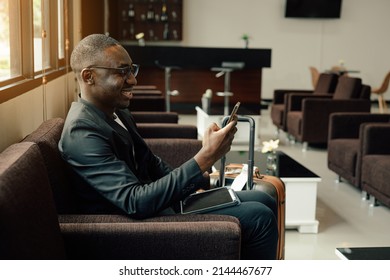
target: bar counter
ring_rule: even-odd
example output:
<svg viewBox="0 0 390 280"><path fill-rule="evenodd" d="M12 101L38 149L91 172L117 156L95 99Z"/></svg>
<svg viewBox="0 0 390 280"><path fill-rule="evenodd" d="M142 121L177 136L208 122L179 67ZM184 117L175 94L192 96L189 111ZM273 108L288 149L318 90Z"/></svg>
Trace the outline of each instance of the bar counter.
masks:
<svg viewBox="0 0 390 280"><path fill-rule="evenodd" d="M214 93L212 99L212 104L223 104L224 100L223 97L216 96L216 92L224 91L224 77L216 77L217 72L212 68L220 68L226 64L238 67L230 73L230 91L234 93L230 100L230 104L234 104L239 101L244 105L258 105L260 109L261 97L262 67L271 68L271 49L221 48L193 47L167 46L152 46L124 45L134 62L141 65L140 73L137 77L138 84L143 85L154 85L160 90L165 92L165 68L170 67L170 90L179 90L180 94L177 96L171 96L170 100L172 104L179 103L200 104L202 96L206 89L210 88Z"/></svg>

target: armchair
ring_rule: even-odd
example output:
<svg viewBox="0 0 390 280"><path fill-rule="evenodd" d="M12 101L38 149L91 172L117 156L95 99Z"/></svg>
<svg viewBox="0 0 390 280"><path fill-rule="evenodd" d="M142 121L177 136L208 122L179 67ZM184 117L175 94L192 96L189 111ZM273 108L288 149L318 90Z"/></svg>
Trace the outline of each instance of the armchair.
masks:
<svg viewBox="0 0 390 280"><path fill-rule="evenodd" d="M140 220L135 220L123 215L84 215L77 210L77 199L72 188L65 163L62 159L58 149L58 144L65 121L59 117L44 122L33 132L25 138L22 142L33 142L37 144L42 155L46 173L40 176L48 176L51 190L62 232L65 237L65 244L77 244L66 249L67 258L78 259L82 258L91 259L114 259L118 258L135 259L216 259L239 258L241 233L239 221L232 217L213 215L177 215ZM146 139L152 150L174 167L176 167L194 155L201 146L201 141L192 139ZM171 145L177 144L181 154L168 153L163 144L167 142ZM120 241L123 250L119 252L112 251L110 246L118 246ZM79 244L88 246L88 250L80 248ZM101 239L108 244L96 244ZM232 248L222 248L224 242ZM210 232L209 228L214 228L215 232ZM109 236L109 232L117 236ZM145 238L152 235L152 239ZM138 242L130 242L135 239ZM214 242L219 239L218 244ZM118 227L119 232L115 233Z"/></svg>
<svg viewBox="0 0 390 280"><path fill-rule="evenodd" d="M182 138L197 139L197 129L195 126L191 125L178 124L178 114L175 112L141 112L136 111L131 113L137 125L138 130L141 136L146 139L151 138Z"/></svg>
<svg viewBox="0 0 390 280"><path fill-rule="evenodd" d="M157 112L149 111L151 112L145 111L134 111L136 112L131 112L131 114L137 124L146 123L176 123L177 125L179 117L177 112Z"/></svg>
<svg viewBox="0 0 390 280"><path fill-rule="evenodd" d="M166 111L165 106L165 97L161 95L162 96L157 96L152 95L148 96L133 96L133 97L128 108L133 112L136 111Z"/></svg>
<svg viewBox="0 0 390 280"><path fill-rule="evenodd" d="M326 144L328 139L329 117L331 113L338 112L370 112L371 107L371 103L368 97L370 92L370 87L366 85L362 86L360 78L353 78L346 76L340 77L334 95L332 96L326 96L322 95L316 96L311 96L300 94L289 94L287 117L287 132L297 140L304 143L304 150L308 144Z"/></svg>
<svg viewBox="0 0 390 280"><path fill-rule="evenodd" d="M165 98L160 90L153 88L138 87L133 90L133 96L131 100L130 104L128 108L133 112L138 111L165 111Z"/></svg>
<svg viewBox="0 0 390 280"><path fill-rule="evenodd" d="M137 125L138 131L144 139L153 138L178 138L197 139L198 135L196 126L192 125L179 124L165 123L156 124L152 123L142 123Z"/></svg>
<svg viewBox="0 0 390 280"><path fill-rule="evenodd" d="M314 90L284 89L275 89L273 97L273 102L271 106L271 119L274 125L279 129L285 131L287 130L286 123L286 114L288 106L288 95L293 93L297 93L304 94L309 96L316 95L320 95L327 94L331 95L334 91L337 85L338 75L334 74L321 73L318 78Z"/></svg>
<svg viewBox="0 0 390 280"><path fill-rule="evenodd" d="M159 217L143 220L133 220L124 215L57 215L47 170L44 163L44 159L37 144L30 142L21 142L10 146L0 154L0 259L25 260L42 260L73 259L77 260L112 259L238 259L240 255L240 226L238 220L234 217L215 215L179 215Z"/></svg>
<svg viewBox="0 0 390 280"><path fill-rule="evenodd" d="M362 170L361 175L362 189L370 195L374 206L377 200L390 208L390 187L389 183L390 177L390 130L390 123L371 123L366 125L362 133Z"/></svg>
<svg viewBox="0 0 390 280"><path fill-rule="evenodd" d="M338 174L340 179L341 177L345 179L354 186L360 189L362 188L361 183L362 152L363 144L362 138L365 125L371 123L390 123L390 114L353 113L333 113L330 115L329 126L329 133L327 155L327 162L328 168Z"/></svg>

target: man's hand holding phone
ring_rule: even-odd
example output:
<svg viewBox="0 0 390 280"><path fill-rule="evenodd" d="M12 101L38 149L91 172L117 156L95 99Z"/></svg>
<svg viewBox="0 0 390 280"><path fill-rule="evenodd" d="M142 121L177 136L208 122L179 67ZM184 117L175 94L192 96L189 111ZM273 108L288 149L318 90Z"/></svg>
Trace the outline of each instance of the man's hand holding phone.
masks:
<svg viewBox="0 0 390 280"><path fill-rule="evenodd" d="M202 171L206 171L218 160L225 154L230 151L231 145L233 141L235 133L237 132L236 124L237 120L237 116L236 114L240 105L239 101L234 107L230 116L228 122L225 127L221 128L215 123L212 124L206 129L203 140L203 146L202 148L195 157L195 159L198 163Z"/></svg>

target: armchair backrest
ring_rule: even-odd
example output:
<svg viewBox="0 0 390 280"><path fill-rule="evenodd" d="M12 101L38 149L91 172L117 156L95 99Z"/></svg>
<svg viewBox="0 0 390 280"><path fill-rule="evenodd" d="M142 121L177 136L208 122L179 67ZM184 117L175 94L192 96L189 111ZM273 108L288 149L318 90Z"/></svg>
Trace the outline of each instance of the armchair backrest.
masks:
<svg viewBox="0 0 390 280"><path fill-rule="evenodd" d="M361 88L361 90L360 94L359 99L368 100L370 100L371 92L371 87L367 85L363 84Z"/></svg>
<svg viewBox="0 0 390 280"><path fill-rule="evenodd" d="M131 112L131 114L137 124L140 123L173 123L177 124L179 119L178 114L177 112L150 112L134 111L136 112Z"/></svg>
<svg viewBox="0 0 390 280"><path fill-rule="evenodd" d="M58 213L63 214L68 214L76 212L75 198L71 188L71 182L69 179L68 167L60 154L58 147L58 143L60 139L64 124L64 120L61 118L54 118L43 122L36 130L22 140L23 141L33 142L37 144L42 154L52 188Z"/></svg>
<svg viewBox="0 0 390 280"><path fill-rule="evenodd" d="M330 93L328 94L334 93L335 90L337 85L338 79L338 75L330 73L321 73L319 77L315 88L313 94L319 94Z"/></svg>
<svg viewBox="0 0 390 280"><path fill-rule="evenodd" d="M341 76L338 80L337 86L335 92L333 96L333 99L339 99L337 100L346 99L352 99L359 98L361 93L362 87L362 80L359 78L350 77L346 76Z"/></svg>
<svg viewBox="0 0 390 280"><path fill-rule="evenodd" d="M29 142L24 142L12 145L0 154L0 259L44 259L65 259L65 253L64 244L61 234L51 189L46 171L40 150L36 144Z"/></svg>
<svg viewBox="0 0 390 280"><path fill-rule="evenodd" d="M144 139L149 138L179 138L198 139L198 131L196 126L192 125L183 124L165 123L138 123L137 126L138 131Z"/></svg>
<svg viewBox="0 0 390 280"><path fill-rule="evenodd" d="M182 164L190 159L196 155L202 147L202 141L197 139L182 139L176 138L160 139L156 139L150 138L145 140L148 145L153 152L155 154L161 158L170 165L174 168L181 166Z"/></svg>

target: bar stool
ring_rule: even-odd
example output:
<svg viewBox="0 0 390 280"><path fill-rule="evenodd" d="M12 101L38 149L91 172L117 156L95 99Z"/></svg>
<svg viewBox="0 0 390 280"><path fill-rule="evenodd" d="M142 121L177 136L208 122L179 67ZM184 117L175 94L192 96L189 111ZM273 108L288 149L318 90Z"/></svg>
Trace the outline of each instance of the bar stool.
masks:
<svg viewBox="0 0 390 280"><path fill-rule="evenodd" d="M172 96L176 96L180 94L178 90L171 90L170 88L171 74L171 70L176 69L180 69L180 67L174 66L170 66L162 65L158 62L160 61L155 61L155 64L159 67L165 70L165 96L166 112L170 112L170 97Z"/></svg>
<svg viewBox="0 0 390 280"><path fill-rule="evenodd" d="M215 76L218 78L224 75L225 76L224 83L224 91L222 92L217 92L216 95L219 96L224 97L224 115L229 115L229 98L234 95L232 94L234 93L230 92L230 74L233 70L234 69L226 68L212 68L212 71L216 71L218 72Z"/></svg>
<svg viewBox="0 0 390 280"><path fill-rule="evenodd" d="M222 92L217 92L216 95L219 96L224 97L224 115L229 115L230 112L229 107L229 98L234 95L233 94L230 90L230 76L231 72L235 70L239 70L244 68L245 64L244 62L222 62L222 67L214 67L210 70L218 72L215 76L218 78L222 76L225 76L224 81L224 91Z"/></svg>

